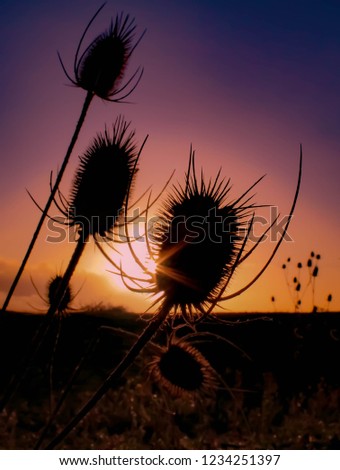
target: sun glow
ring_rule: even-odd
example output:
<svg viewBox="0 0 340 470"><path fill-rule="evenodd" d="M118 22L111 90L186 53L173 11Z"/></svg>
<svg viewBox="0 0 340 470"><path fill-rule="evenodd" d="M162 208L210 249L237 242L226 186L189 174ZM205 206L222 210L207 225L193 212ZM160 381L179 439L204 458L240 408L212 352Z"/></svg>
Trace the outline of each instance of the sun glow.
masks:
<svg viewBox="0 0 340 470"><path fill-rule="evenodd" d="M135 278L144 287L150 287L149 285L145 285L141 282L150 278L150 274L154 274L156 269L156 262L150 258L146 244L140 240L133 243L133 250L139 261L135 260L129 248L128 244L123 244L115 245L115 250L111 249L108 245L102 243L102 249L107 253L108 259L97 249L88 266L90 270L98 274L103 274L113 282L113 286L122 290L127 291L128 289L126 284L136 287L136 285L129 281L128 277ZM110 263L108 258L112 260ZM123 274L125 274L123 281Z"/></svg>

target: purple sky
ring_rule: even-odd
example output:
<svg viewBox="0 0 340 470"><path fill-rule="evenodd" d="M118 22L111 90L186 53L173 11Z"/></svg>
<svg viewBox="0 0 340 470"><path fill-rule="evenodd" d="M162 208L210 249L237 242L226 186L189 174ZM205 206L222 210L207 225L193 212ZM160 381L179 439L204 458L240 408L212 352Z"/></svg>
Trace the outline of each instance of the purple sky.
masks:
<svg viewBox="0 0 340 470"><path fill-rule="evenodd" d="M197 152L197 166L203 166L206 176L214 176L219 167L223 167L222 174L233 180L233 196L237 196L263 174L267 175L256 190L256 202L278 206L281 215L287 214L294 194L298 166L299 144L303 143L304 159L303 181L299 202L290 231L293 242L285 244L262 279L243 296L224 306L232 310L271 310L270 296L276 295L278 309L293 309L281 267L288 255L294 262L306 260L311 250L322 254L317 290L317 304L324 308L327 294L333 293L333 309L340 310L339 193L340 155L340 5L338 1L177 1L109 1L90 29L85 44L108 27L111 16L123 10L136 18L139 34L146 28L147 33L134 53L128 73L132 73L139 64L145 68L143 79L131 97L132 105L118 105L94 100L62 186L63 192L67 195L78 158L96 133L111 125L118 113L123 113L135 129L140 143L147 133L150 137L142 156L136 193L153 184L156 193L175 167L174 182L183 181L191 142ZM56 171L61 163L84 99L84 91L68 85L57 58L57 49L70 71L77 44L86 24L99 6L101 2L80 0L42 1L4 0L0 23L2 68L1 79L1 159L0 192L1 203L0 294L3 299L40 215L24 191L27 187L43 205L47 196L50 170ZM141 312L148 304L143 295L131 296L114 282L114 277L105 271L108 267L90 245L74 280L76 286L86 285L77 298L78 305L100 302L125 305ZM52 246L44 242L46 234L42 234L11 307L25 309L43 307L32 286L30 275L44 295L46 279L64 269L73 245ZM232 289L240 287L257 272L273 246L270 241L237 273ZM125 265L133 269L131 261L125 258ZM310 308L310 300L306 299L306 309Z"/></svg>

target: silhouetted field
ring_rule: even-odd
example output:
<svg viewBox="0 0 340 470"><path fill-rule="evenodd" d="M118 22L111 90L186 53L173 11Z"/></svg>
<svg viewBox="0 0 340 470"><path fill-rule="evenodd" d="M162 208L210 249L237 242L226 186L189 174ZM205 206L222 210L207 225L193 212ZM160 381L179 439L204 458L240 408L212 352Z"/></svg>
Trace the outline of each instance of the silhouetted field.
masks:
<svg viewBox="0 0 340 470"><path fill-rule="evenodd" d="M340 374L339 370L340 348L340 313L318 313L314 314L251 314L218 316L224 323L212 319L207 321L201 329L223 336L227 341L203 341L198 347L220 376L223 384L214 395L192 399L172 398L159 385L151 382L148 369L153 353L147 348L128 372L63 444L62 448L176 449L195 448L340 448ZM94 314L77 313L62 319L60 325L56 320L38 355L30 366L25 380L0 419L1 448L32 448L48 416L51 403L56 400L75 367L87 351L82 369L50 433L50 438L61 428L104 379L134 341L134 336L123 332L138 333L147 325L147 318L117 310ZM1 368L0 385L3 390L13 370L27 350L42 317L38 315L7 313L0 317L0 348ZM103 326L112 327L120 330L98 330ZM161 334L157 341L165 342ZM58 342L54 341L59 330Z"/></svg>

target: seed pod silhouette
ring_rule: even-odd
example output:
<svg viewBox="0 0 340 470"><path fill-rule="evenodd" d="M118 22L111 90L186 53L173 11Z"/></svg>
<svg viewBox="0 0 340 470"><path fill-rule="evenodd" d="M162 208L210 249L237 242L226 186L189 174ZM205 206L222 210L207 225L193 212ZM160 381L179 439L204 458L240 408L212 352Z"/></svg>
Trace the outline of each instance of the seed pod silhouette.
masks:
<svg viewBox="0 0 340 470"><path fill-rule="evenodd" d="M189 396L198 397L203 394L207 394L213 392L217 386L217 382L212 367L199 350L187 342L178 340L175 342L171 343L155 356L149 365L149 369L151 374L151 378L158 384L160 388L163 388L174 397Z"/></svg>
<svg viewBox="0 0 340 470"><path fill-rule="evenodd" d="M222 282L230 275L238 252L241 246L241 235L244 219L250 206L224 201L230 189L229 182L225 184L216 180L206 185L203 178L199 184L194 173L188 180L184 189L176 189L165 204L160 214L161 222L154 234L157 245L156 251L157 264L155 281L157 290L165 292L163 297L186 316L191 307L201 312L205 304L217 291Z"/></svg>
<svg viewBox="0 0 340 470"><path fill-rule="evenodd" d="M143 69L139 67L125 85L120 85L129 59L145 32L134 43L134 36L136 28L135 20L128 15L122 14L116 15L115 20L112 19L110 26L105 32L97 36L85 49L82 53L80 52L84 38L89 28L96 17L105 5L102 5L88 24L82 36L77 48L74 60L74 79L69 75L59 54L59 59L65 74L72 84L83 89L92 94L109 101L120 102L125 98L131 94L138 84L143 73Z"/></svg>
<svg viewBox="0 0 340 470"><path fill-rule="evenodd" d="M98 134L83 156L80 157L80 163L75 175L72 186L69 204L69 211L63 214L68 217L68 225L77 227L77 231L85 238L91 235L95 238L99 236L104 237L109 233L122 213L129 189L131 189L137 168L138 153L134 142L135 132L129 132L129 124L119 117L113 127L112 137L107 129L103 134Z"/></svg>
<svg viewBox="0 0 340 470"><path fill-rule="evenodd" d="M49 281L48 286L48 296L49 306L56 302L57 293L60 287L62 280L62 276L56 275ZM59 303L57 313L61 315L64 315L68 309L73 298L71 288L68 284L64 293L63 297L59 299Z"/></svg>

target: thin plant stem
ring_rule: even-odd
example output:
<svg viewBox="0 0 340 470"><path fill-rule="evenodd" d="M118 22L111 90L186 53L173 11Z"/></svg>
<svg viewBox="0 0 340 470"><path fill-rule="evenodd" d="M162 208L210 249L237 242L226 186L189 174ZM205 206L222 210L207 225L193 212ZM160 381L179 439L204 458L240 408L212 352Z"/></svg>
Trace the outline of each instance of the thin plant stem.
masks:
<svg viewBox="0 0 340 470"><path fill-rule="evenodd" d="M145 329L123 359L118 365L110 374L103 383L89 400L78 413L66 426L46 447L46 449L53 449L63 441L68 435L91 410L126 371L132 364L142 350L151 339L165 320L169 313L171 306L166 301Z"/></svg>
<svg viewBox="0 0 340 470"><path fill-rule="evenodd" d="M47 202L29 245L18 271L8 293L2 308L1 312L5 312L22 274L32 251L50 207L54 200L60 183L74 147L77 140L91 102L94 96L93 92L88 92L86 96L80 116L63 162L58 174L50 195Z"/></svg>
<svg viewBox="0 0 340 470"><path fill-rule="evenodd" d="M53 320L54 315L57 310L69 284L71 278L82 254L88 240L88 236L80 236L73 254L56 293L55 299L50 306L48 311L45 316L42 324L33 338L29 351L26 353L24 362L20 363L16 371L13 375L3 397L0 402L0 412L2 411L15 393L25 377L28 369L40 348Z"/></svg>

